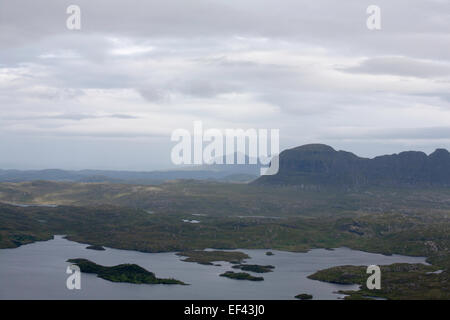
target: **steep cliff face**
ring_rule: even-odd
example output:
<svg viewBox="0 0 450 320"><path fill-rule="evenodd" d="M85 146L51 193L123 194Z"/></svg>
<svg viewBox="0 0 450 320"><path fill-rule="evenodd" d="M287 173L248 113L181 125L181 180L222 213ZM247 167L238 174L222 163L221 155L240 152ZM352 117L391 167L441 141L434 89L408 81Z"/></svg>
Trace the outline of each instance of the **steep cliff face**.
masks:
<svg viewBox="0 0 450 320"><path fill-rule="evenodd" d="M362 158L348 152L335 150L330 146L319 144L311 144L283 151L280 155L280 166L278 174L271 176L264 176L255 180L255 184L295 185L358 186L382 185L391 186L418 186L425 185L450 186L450 153L444 149L438 149L428 156L422 152L410 151L392 155L379 156L372 159Z"/></svg>

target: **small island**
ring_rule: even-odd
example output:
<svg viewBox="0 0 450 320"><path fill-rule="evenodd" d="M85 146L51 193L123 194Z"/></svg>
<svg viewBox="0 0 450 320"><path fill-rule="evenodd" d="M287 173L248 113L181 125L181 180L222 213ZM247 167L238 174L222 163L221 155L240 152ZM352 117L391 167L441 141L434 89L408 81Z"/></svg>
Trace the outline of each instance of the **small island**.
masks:
<svg viewBox="0 0 450 320"><path fill-rule="evenodd" d="M177 255L187 257L187 258L182 261L189 262L195 262L201 264L209 265L213 265L213 262L223 261L232 263L233 264L238 264L242 262L242 260L250 258L247 254L237 251L218 251L220 250L210 251L194 250L192 251L188 251L177 253Z"/></svg>
<svg viewBox="0 0 450 320"><path fill-rule="evenodd" d="M310 300L314 297L312 295L304 293L300 294L299 294L294 297L301 300Z"/></svg>
<svg viewBox="0 0 450 320"><path fill-rule="evenodd" d="M87 249L101 251L107 250L102 246L98 245L91 245L85 248Z"/></svg>
<svg viewBox="0 0 450 320"><path fill-rule="evenodd" d="M272 272L275 267L271 265L264 265L266 266L260 265L240 264L238 265L231 266L233 267L231 268L238 269L245 271L249 271L257 273L263 273Z"/></svg>
<svg viewBox="0 0 450 320"><path fill-rule="evenodd" d="M337 284L342 284L346 285L351 284L363 284L367 278L366 269L368 267L360 266L344 265L346 266L338 266L318 271L308 276L309 279L322 281L325 282Z"/></svg>
<svg viewBox="0 0 450 320"><path fill-rule="evenodd" d="M138 284L175 284L186 285L183 282L175 279L165 279L157 278L154 273L150 272L136 264L122 264L110 267L102 266L86 259L70 259L66 261L78 266L83 273L92 273L97 274L98 277L113 282L124 282Z"/></svg>
<svg viewBox="0 0 450 320"><path fill-rule="evenodd" d="M258 281L262 281L265 279L262 277L256 277L249 274L250 273L240 272L236 273L232 271L228 271L220 275L220 276L225 277L227 277L231 279L241 280Z"/></svg>
<svg viewBox="0 0 450 320"><path fill-rule="evenodd" d="M266 254L268 256L272 256L275 254L273 252L269 251L267 251Z"/></svg>

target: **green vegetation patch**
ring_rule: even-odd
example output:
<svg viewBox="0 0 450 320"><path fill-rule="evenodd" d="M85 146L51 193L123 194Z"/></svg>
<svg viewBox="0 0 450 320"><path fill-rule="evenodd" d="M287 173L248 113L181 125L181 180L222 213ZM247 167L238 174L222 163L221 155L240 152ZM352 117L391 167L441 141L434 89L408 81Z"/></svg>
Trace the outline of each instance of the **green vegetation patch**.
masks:
<svg viewBox="0 0 450 320"><path fill-rule="evenodd" d="M228 271L220 275L220 276L225 277L232 279L241 280L258 281L262 281L265 279L262 277L256 277L249 274L250 273L240 272L236 273L232 271Z"/></svg>
<svg viewBox="0 0 450 320"><path fill-rule="evenodd" d="M414 264L398 263L381 267L381 289L377 289L369 290L366 285L366 281L369 276L366 272L367 266L339 266L321 270L309 276L310 279L339 284L357 284L361 286L358 291L338 291L347 295L344 299L370 299L383 298L395 300L434 299L450 299L450 280L448 270L443 270L437 273L437 267L423 264Z"/></svg>
<svg viewBox="0 0 450 320"><path fill-rule="evenodd" d="M87 249L101 251L107 250L102 246L96 245L91 245L85 248Z"/></svg>
<svg viewBox="0 0 450 320"><path fill-rule="evenodd" d="M136 264L121 264L116 266L108 267L99 265L86 259L82 259L69 259L67 261L76 265L80 268L81 272L98 274L96 275L103 279L114 282L124 282L138 284L175 284L186 285L183 282L175 279L165 279L157 278L154 273L150 272Z"/></svg>
<svg viewBox="0 0 450 320"><path fill-rule="evenodd" d="M254 265L246 264L238 264L240 265L235 265L231 268L240 269L244 271L249 271L257 273L263 273L272 272L275 267L271 265L267 265L263 266L264 265L260 265L252 264Z"/></svg>
<svg viewBox="0 0 450 320"><path fill-rule="evenodd" d="M295 296L296 299L305 300L309 300L313 298L313 295L304 293L300 294L299 294Z"/></svg>
<svg viewBox="0 0 450 320"><path fill-rule="evenodd" d="M194 251L189 251L177 253L177 255L187 257L187 258L182 261L191 262L196 262L200 264L212 265L212 262L223 261L234 263L240 263L242 260L250 258L247 254L237 251L220 251L218 250L212 251L192 250Z"/></svg>

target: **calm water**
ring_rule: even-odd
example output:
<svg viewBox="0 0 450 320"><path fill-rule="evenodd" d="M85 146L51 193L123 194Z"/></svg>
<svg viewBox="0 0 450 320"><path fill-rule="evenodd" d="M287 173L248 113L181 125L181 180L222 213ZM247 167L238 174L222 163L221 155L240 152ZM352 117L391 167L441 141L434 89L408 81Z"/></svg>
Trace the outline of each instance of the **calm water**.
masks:
<svg viewBox="0 0 450 320"><path fill-rule="evenodd" d="M274 272L262 274L265 280L260 282L234 280L218 276L223 272L232 270L229 263L220 262L221 266L208 266L184 262L174 253L146 253L108 248L104 251L87 250L85 245L63 239L60 235L53 240L34 243L17 248L0 250L0 299L293 299L298 293L308 293L313 295L315 299L339 299L339 295L332 293L341 289L353 289L358 287L353 285L335 285L307 279L306 277L318 270L333 266L349 264L353 265L388 264L399 262L416 263L424 263L425 258L400 256L386 256L341 248L330 251L322 249L315 249L305 253L294 253L271 250L275 256L265 256L266 250L238 250L247 253L251 258L245 262L253 264L270 264L276 267ZM68 258L85 258L102 265L110 266L125 263L135 263L155 273L157 277L172 277L190 284L189 286L169 285L156 285L113 283L96 277L96 275L81 273L81 290L68 290L66 286Z"/></svg>

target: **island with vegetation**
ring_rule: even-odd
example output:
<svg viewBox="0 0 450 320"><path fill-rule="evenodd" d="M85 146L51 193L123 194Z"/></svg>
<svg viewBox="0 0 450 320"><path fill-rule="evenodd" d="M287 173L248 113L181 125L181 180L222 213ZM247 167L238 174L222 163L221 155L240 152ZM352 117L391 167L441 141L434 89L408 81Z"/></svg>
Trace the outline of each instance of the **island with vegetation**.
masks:
<svg viewBox="0 0 450 320"><path fill-rule="evenodd" d="M313 295L304 293L300 294L299 294L295 296L296 299L303 300L311 300L313 297Z"/></svg>
<svg viewBox="0 0 450 320"><path fill-rule="evenodd" d="M187 257L182 261L189 262L196 262L200 264L213 265L213 262L223 261L232 263L237 264L241 262L245 259L251 258L247 254L237 251L224 251L216 250L212 251L200 250L194 250L192 251L188 251L177 253L177 255Z"/></svg>
<svg viewBox="0 0 450 320"><path fill-rule="evenodd" d="M101 251L105 251L106 250L103 246L97 245L89 245L91 246L87 246L86 249Z"/></svg>
<svg viewBox="0 0 450 320"><path fill-rule="evenodd" d="M67 261L78 266L81 272L97 274L97 276L103 279L114 282L124 282L136 284L175 284L186 285L183 282L175 279L165 279L157 278L154 273L147 270L135 264L122 264L115 266L108 267L100 265L86 259L69 259Z"/></svg>
<svg viewBox="0 0 450 320"><path fill-rule="evenodd" d="M415 299L450 299L450 278L447 270L441 270L433 265L417 264L397 263L391 265L381 266L381 289L368 289L366 283L368 276L366 272L368 266L350 266L352 265L339 266L321 270L309 276L310 279L339 284L356 284L360 285L359 290L342 290L338 292L346 295L345 299L387 299L392 300Z"/></svg>
<svg viewBox="0 0 450 320"><path fill-rule="evenodd" d="M269 251L268 250L265 254L268 256L272 256L275 254L273 252Z"/></svg>
<svg viewBox="0 0 450 320"><path fill-rule="evenodd" d="M220 276L225 277L232 279L241 280L258 281L262 281L265 279L262 277L257 277L253 276L248 273L244 272L239 272L228 271L220 275Z"/></svg>
<svg viewBox="0 0 450 320"><path fill-rule="evenodd" d="M257 273L263 273L272 272L275 267L271 265L265 265L247 264L240 264L232 266L232 268L237 269L239 269L245 271L249 271Z"/></svg>

